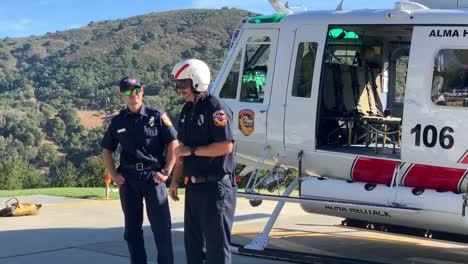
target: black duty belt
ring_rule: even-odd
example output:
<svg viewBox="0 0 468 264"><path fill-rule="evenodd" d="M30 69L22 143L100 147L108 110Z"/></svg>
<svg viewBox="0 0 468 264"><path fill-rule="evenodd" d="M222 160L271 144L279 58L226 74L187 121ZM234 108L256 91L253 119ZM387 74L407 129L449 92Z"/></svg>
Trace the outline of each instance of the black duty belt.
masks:
<svg viewBox="0 0 468 264"><path fill-rule="evenodd" d="M230 179L230 175L228 173L221 178L217 177L201 177L191 176L189 177L189 181L194 184L205 183L209 182L213 182L217 181L226 180Z"/></svg>
<svg viewBox="0 0 468 264"><path fill-rule="evenodd" d="M162 167L158 164L152 163L137 163L133 164L130 164L120 165L120 168L123 169L128 169L137 171L154 170L158 170Z"/></svg>

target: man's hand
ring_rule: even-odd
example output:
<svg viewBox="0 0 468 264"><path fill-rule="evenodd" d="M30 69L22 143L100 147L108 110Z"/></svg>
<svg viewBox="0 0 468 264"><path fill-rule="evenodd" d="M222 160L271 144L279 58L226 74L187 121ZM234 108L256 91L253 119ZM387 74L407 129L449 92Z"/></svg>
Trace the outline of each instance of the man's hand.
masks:
<svg viewBox="0 0 468 264"><path fill-rule="evenodd" d="M157 171L153 176L153 178L154 182L159 183L157 184L164 183L168 178L169 177L165 175L159 171Z"/></svg>
<svg viewBox="0 0 468 264"><path fill-rule="evenodd" d="M177 158L186 156L190 156L191 154L191 152L190 147L182 145L179 145L175 150L175 154Z"/></svg>
<svg viewBox="0 0 468 264"><path fill-rule="evenodd" d="M111 176L113 181L117 184L118 187L120 187L125 183L125 179L119 172L118 174Z"/></svg>
<svg viewBox="0 0 468 264"><path fill-rule="evenodd" d="M173 180L172 179L169 191L169 194L173 201L178 201L180 200L178 196L178 182Z"/></svg>

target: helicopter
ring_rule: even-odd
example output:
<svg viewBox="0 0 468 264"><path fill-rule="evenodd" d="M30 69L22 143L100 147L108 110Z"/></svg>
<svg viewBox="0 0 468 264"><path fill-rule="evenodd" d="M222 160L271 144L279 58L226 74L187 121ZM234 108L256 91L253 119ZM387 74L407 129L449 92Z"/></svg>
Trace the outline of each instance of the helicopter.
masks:
<svg viewBox="0 0 468 264"><path fill-rule="evenodd" d="M237 163L246 165L238 177L249 177L245 190L238 195L250 199L252 205L257 206L264 200L280 201L263 231L247 248L262 250L268 242L268 235L285 202L297 202L307 212L377 223L468 235L468 218L466 211L468 200L468 44L468 1L452 0L417 0L410 2L395 2L394 8L377 10L345 10L341 1L335 10L312 11L282 3L278 0L268 0L277 13L244 19L235 31L227 57L209 91L224 101L232 110ZM280 195L262 195L255 190L263 187L273 192L282 186L286 189ZM286 186L286 171L291 168L298 170L300 175ZM260 169L271 169L266 176L260 176ZM298 197L290 197L294 189L299 189Z"/></svg>

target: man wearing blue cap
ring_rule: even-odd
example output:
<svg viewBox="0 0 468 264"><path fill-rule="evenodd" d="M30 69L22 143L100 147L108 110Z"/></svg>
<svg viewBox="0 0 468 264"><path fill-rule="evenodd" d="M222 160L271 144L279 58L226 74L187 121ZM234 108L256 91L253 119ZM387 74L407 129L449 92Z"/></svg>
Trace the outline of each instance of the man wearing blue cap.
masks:
<svg viewBox="0 0 468 264"><path fill-rule="evenodd" d="M175 163L175 150L178 145L177 134L169 117L162 111L145 105L142 101L144 90L139 80L132 76L127 76L120 81L120 95L128 106L113 118L101 142L104 164L111 175L113 180L120 188L120 198L125 220L125 230L124 237L127 242L132 264L147 264L147 255L145 250L142 226L143 220L143 198L145 201L147 214L157 247L158 255L157 260L159 264L174 264L171 234L171 223L170 214L165 183ZM116 169L112 154L120 143L121 147L120 166Z"/></svg>

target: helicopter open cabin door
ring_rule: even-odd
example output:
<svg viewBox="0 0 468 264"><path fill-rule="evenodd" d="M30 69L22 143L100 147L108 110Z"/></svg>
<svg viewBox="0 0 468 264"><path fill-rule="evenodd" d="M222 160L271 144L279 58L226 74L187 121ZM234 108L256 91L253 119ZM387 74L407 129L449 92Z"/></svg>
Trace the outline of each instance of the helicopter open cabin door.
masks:
<svg viewBox="0 0 468 264"><path fill-rule="evenodd" d="M237 147L240 152L255 153L264 148L267 143L267 115L270 99L278 35L279 29L246 29L241 32L241 36L236 44L235 49L224 73L214 94L227 103L233 112L233 127L234 137L243 139L237 141Z"/></svg>
<svg viewBox="0 0 468 264"><path fill-rule="evenodd" d="M402 159L407 162L445 167L451 167L468 168L468 27L446 26L422 26L414 28L411 51L409 62L404 113L402 143Z"/></svg>

